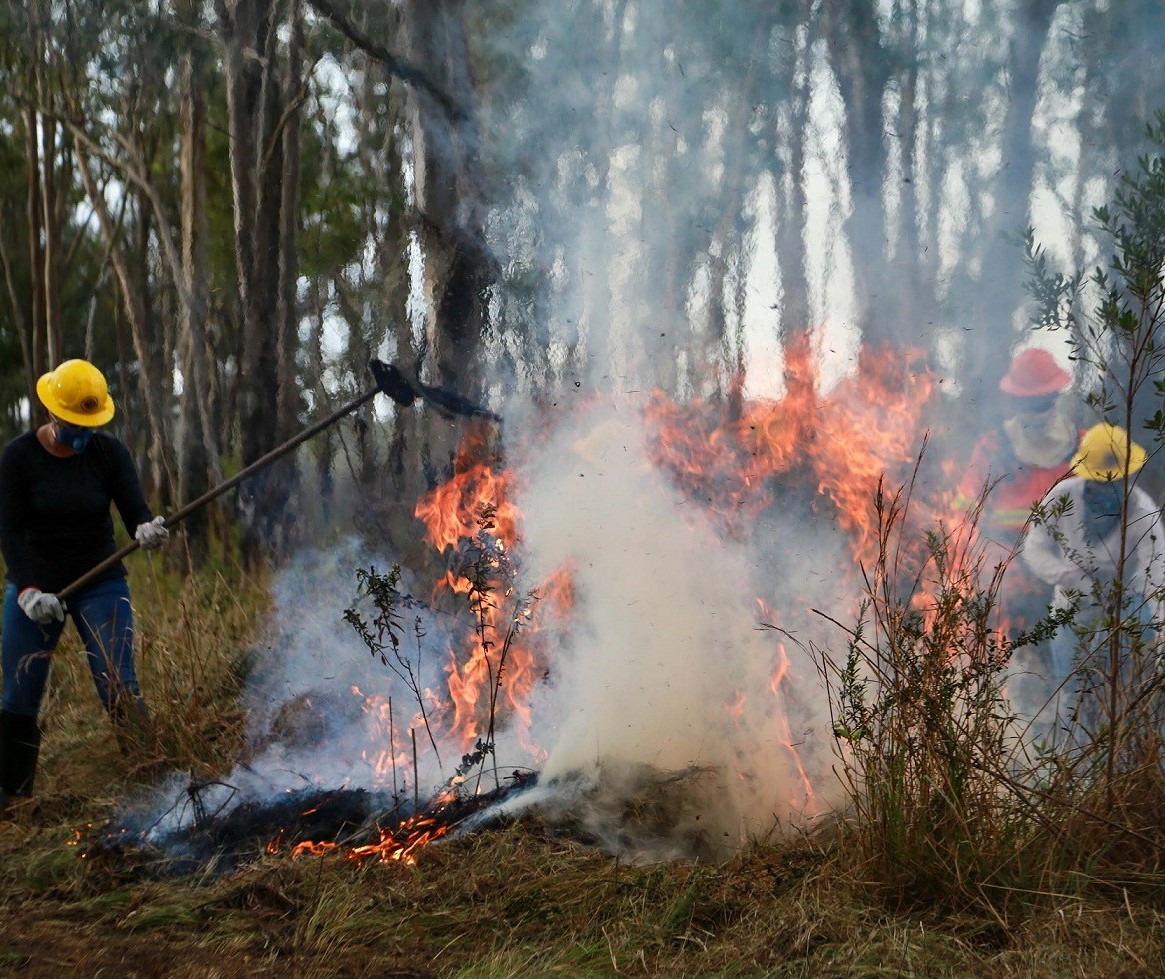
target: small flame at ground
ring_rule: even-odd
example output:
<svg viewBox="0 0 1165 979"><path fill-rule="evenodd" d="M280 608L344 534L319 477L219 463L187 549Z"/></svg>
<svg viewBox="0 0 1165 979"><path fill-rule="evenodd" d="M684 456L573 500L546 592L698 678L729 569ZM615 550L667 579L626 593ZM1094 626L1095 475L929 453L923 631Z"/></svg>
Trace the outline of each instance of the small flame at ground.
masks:
<svg viewBox="0 0 1165 979"><path fill-rule="evenodd" d="M406 819L393 829L382 831L378 840L373 843L344 848L338 843L326 841L302 841L290 849L290 857L313 856L319 857L341 851L348 859L361 863L371 860L382 862L394 862L410 865L416 864L418 851L432 842L448 834L452 828L452 824L442 822L439 815L427 812ZM281 851L277 840L267 845L267 852L273 856Z"/></svg>

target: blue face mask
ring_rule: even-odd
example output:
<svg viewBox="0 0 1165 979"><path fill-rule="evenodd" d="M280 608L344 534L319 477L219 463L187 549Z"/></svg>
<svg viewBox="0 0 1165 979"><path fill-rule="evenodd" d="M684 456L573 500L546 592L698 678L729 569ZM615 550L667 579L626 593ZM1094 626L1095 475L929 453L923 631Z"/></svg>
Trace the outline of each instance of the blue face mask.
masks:
<svg viewBox="0 0 1165 979"><path fill-rule="evenodd" d="M93 429L85 427L69 425L59 420L55 420L54 427L54 435L55 441L70 448L75 453L82 453L92 439Z"/></svg>

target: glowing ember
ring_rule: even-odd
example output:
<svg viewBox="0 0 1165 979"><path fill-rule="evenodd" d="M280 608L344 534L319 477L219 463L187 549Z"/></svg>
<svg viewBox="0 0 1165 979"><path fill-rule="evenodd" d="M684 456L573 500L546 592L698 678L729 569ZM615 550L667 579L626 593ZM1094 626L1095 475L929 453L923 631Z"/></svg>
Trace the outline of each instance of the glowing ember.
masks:
<svg viewBox="0 0 1165 979"><path fill-rule="evenodd" d="M291 857L339 855L358 863L369 861L415 864L420 850L429 844L451 833L465 817L486 807L492 800L502 797L514 788L522 788L531 777L519 777L516 773L511 785L473 799L461 797L454 789L446 790L428 804L426 809L401 820L392 827L375 829L372 842L341 843L330 840L306 840L293 844L288 851ZM277 855L285 850L281 833L266 843L265 850L269 855ZM314 814L317 809L303 811L304 817Z"/></svg>
<svg viewBox="0 0 1165 979"><path fill-rule="evenodd" d="M450 832L452 825L439 822L435 817L425 814L406 820L393 830L383 831L375 843L343 848L333 842L320 842L306 841L296 844L291 851L291 857L310 856L322 856L341 850L348 859L358 862L373 860L381 862L399 862L410 866L416 863L418 850ZM269 853L279 852L277 843L274 849L268 848Z"/></svg>

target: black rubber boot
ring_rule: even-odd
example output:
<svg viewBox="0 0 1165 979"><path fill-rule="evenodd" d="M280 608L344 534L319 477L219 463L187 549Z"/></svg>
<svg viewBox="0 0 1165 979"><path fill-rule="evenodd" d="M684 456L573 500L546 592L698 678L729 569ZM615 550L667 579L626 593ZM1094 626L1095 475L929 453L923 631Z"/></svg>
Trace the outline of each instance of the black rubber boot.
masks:
<svg viewBox="0 0 1165 979"><path fill-rule="evenodd" d="M0 813L12 799L31 795L38 760L41 735L36 718L0 710Z"/></svg>

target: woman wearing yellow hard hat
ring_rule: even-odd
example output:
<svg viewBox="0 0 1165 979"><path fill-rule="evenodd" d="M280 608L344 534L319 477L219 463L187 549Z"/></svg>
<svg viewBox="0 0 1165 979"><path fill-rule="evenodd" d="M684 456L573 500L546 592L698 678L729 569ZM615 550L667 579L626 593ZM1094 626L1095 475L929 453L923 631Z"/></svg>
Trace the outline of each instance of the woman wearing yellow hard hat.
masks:
<svg viewBox="0 0 1165 979"><path fill-rule="evenodd" d="M1101 422L1084 433L1072 464L1073 476L1055 485L1044 499L1040 519L1033 520L1023 546L1022 557L1034 574L1054 587L1053 609L1078 608L1073 628L1062 627L1052 640L1053 684L1066 704L1077 692L1076 678L1107 668L1102 656L1094 656L1117 625L1112 600L1114 583L1121 570L1124 601L1118 615L1126 638L1139 635L1140 643L1152 642L1162 626L1161 589L1165 587L1165 532L1159 507L1132 479L1144 466L1148 457L1144 448L1133 441L1125 429Z"/></svg>
<svg viewBox="0 0 1165 979"><path fill-rule="evenodd" d="M73 359L40 377L36 392L49 417L45 423L10 442L0 454L0 545L7 567L2 644L3 689L0 710L0 812L11 798L30 794L39 754L40 733L37 719L49 670L49 652L57 646L68 613L82 638L98 693L120 733L133 724L144 730L146 717L133 659L133 620L124 564L117 562L70 596L67 609L55 594L116 552L111 506L115 506L126 528L143 548L159 547L169 535L160 518L150 514L130 452L115 436L99 430L116 415L103 373L88 361Z"/></svg>

